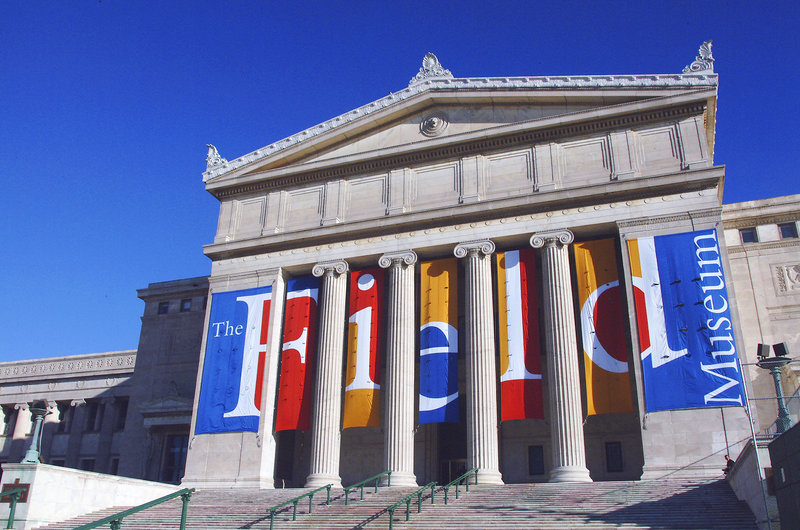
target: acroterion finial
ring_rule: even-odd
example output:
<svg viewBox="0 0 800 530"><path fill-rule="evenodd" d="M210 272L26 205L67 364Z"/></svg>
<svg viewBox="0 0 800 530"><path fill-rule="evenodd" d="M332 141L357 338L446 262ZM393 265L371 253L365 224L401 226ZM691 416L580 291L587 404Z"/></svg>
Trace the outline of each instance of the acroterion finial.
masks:
<svg viewBox="0 0 800 530"><path fill-rule="evenodd" d="M227 160L221 157L218 152L215 146L211 144L207 144L208 150L206 161L207 163L207 167L206 171L208 171L227 162Z"/></svg>
<svg viewBox="0 0 800 530"><path fill-rule="evenodd" d="M712 53L712 40L705 41L700 47L698 54L695 60L684 68L682 73L714 73L713 66L714 59Z"/></svg>
<svg viewBox="0 0 800 530"><path fill-rule="evenodd" d="M410 80L409 85L415 84L424 80L433 79L440 79L453 78L452 74L448 69L443 68L435 54L428 52L423 59L421 68L415 77Z"/></svg>

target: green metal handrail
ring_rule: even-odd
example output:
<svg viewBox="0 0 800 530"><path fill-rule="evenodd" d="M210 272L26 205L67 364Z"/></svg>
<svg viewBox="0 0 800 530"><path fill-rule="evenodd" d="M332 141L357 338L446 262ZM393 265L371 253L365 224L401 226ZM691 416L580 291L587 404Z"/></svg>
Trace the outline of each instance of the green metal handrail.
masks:
<svg viewBox="0 0 800 530"><path fill-rule="evenodd" d="M180 530L185 530L188 508L188 504L192 494L196 490L193 488L186 488L140 505L128 509L76 528L73 530L90 530L108 524L112 530L119 530L121 526L123 518L163 503L181 496L182 506L180 525Z"/></svg>
<svg viewBox="0 0 800 530"><path fill-rule="evenodd" d="M274 513L282 508L291 504L293 505L292 521L296 520L298 502L307 496L309 499L309 507L308 512L309 514L313 513L313 495L324 489L327 489L326 505L330 505L330 491L333 484L329 484L308 492L307 492L294 498L267 509L270 519L270 530L274 529L273 528Z"/></svg>
<svg viewBox="0 0 800 530"><path fill-rule="evenodd" d="M431 505L435 504L434 494L437 483L435 482L430 482L397 502L386 509L389 513L390 518L389 525L389 530L393 530L393 520L395 511L401 504L406 504L405 521L409 521L410 513L410 507L413 497L417 496L418 508L417 514L421 512L422 496L425 490L430 488L431 492Z"/></svg>
<svg viewBox="0 0 800 530"><path fill-rule="evenodd" d="M391 470L387 470L354 484L344 488L345 496L345 505L349 505L349 492L354 489L360 487L360 500L364 500L364 485L374 480L375 481L374 486L376 494L379 486L379 480L383 475L387 476L387 486L391 486Z"/></svg>
<svg viewBox="0 0 800 530"><path fill-rule="evenodd" d="M0 498L7 496L11 496L10 502L9 513L6 529L13 529L13 525L15 516L15 511L17 502L22 494L26 491L20 488L18 489L8 490L0 493Z"/></svg>
<svg viewBox="0 0 800 530"><path fill-rule="evenodd" d="M446 506L448 502L448 496L449 488L455 485L456 499L460 498L459 497L459 486L462 481L465 481L465 488L468 493L469 489L469 476L473 474L475 475L475 485L479 484L478 483L478 468L473 468L468 471L454 480L447 484L441 487L444 492L444 501Z"/></svg>

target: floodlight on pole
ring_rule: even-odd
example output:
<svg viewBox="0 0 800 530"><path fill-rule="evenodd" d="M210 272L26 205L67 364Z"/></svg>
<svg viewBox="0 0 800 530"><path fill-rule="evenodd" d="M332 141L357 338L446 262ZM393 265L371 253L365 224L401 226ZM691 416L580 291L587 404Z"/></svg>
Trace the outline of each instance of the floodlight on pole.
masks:
<svg viewBox="0 0 800 530"><path fill-rule="evenodd" d="M776 420L776 429L778 433L782 433L789 429L793 423L789 412L786 406L783 394L781 379L782 367L791 362L791 360L788 356L788 348L785 342L771 346L775 353L775 357L769 357L769 345L759 344L757 355L759 360L756 364L761 368L767 370L772 375L775 388L778 405L778 416Z"/></svg>

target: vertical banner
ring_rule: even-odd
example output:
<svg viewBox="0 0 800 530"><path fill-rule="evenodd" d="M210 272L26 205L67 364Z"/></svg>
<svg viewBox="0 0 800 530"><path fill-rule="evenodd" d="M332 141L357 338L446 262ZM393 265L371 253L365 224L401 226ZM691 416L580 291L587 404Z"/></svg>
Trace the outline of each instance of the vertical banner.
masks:
<svg viewBox="0 0 800 530"><path fill-rule="evenodd" d="M584 374L586 386L587 411L589 415L633 412L633 404L629 373L628 357L622 300L617 264L615 243L613 239L574 243L574 251L580 312L580 326L584 358Z"/></svg>
<svg viewBox="0 0 800 530"><path fill-rule="evenodd" d="M250 289L213 294L195 430L195 434L250 431L258 432L263 375L265 362L272 287L262 287Z"/></svg>
<svg viewBox="0 0 800 530"><path fill-rule="evenodd" d="M316 334L319 279L311 276L292 279L288 281L284 325L279 388L275 428L276 432L284 430L310 430L311 391L313 378L315 339Z"/></svg>
<svg viewBox="0 0 800 530"><path fill-rule="evenodd" d="M380 426L379 346L381 334L381 306L383 298L384 270L377 268L351 272L348 327L346 383L344 401L343 428L374 426Z"/></svg>
<svg viewBox="0 0 800 530"><path fill-rule="evenodd" d="M628 243L639 333L646 405L647 412L677 409L744 405L742 382L734 338L728 298L716 230L707 230L633 239Z"/></svg>
<svg viewBox="0 0 800 530"><path fill-rule="evenodd" d="M501 421L523 419L544 418L543 411L540 338L538 314L538 295L535 250L531 248L497 253L499 338L500 352L501 410Z"/></svg>
<svg viewBox="0 0 800 530"><path fill-rule="evenodd" d="M419 424L445 422L458 422L458 360L457 263L455 258L420 263L420 375Z"/></svg>

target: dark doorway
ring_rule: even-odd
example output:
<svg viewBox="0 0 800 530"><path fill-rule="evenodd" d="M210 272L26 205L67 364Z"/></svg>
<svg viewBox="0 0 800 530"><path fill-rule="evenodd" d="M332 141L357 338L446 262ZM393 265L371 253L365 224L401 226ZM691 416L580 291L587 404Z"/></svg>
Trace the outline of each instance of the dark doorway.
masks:
<svg viewBox="0 0 800 530"><path fill-rule="evenodd" d="M184 474L187 450L188 446L188 434L166 434L162 468L161 471L161 481L170 483L179 484Z"/></svg>
<svg viewBox="0 0 800 530"><path fill-rule="evenodd" d="M461 405L459 412L462 419L461 423L438 423L439 467L439 483L444 484L448 483L467 471L466 465L467 449L467 430L465 420L465 406L463 396L460 396Z"/></svg>
<svg viewBox="0 0 800 530"><path fill-rule="evenodd" d="M276 433L276 445L275 486L277 488L294 487L293 480L293 474L295 451L296 435L296 431L291 430L289 431L280 431Z"/></svg>

